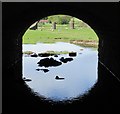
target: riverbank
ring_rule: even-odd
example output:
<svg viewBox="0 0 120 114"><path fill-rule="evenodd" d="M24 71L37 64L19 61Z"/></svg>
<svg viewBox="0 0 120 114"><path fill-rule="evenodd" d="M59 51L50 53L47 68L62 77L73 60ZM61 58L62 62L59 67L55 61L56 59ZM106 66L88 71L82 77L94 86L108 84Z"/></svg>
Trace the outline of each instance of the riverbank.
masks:
<svg viewBox="0 0 120 114"><path fill-rule="evenodd" d="M28 29L23 36L23 40L22 41L23 44L35 44L39 42L44 43L48 43L63 42L67 42L72 43L78 45L90 47L97 47L98 43L98 37L94 31L94 30L89 27L78 27L80 28L76 27L75 29L71 29L67 26L69 25L57 25L57 29L53 30L50 29L51 27L47 25L45 25L45 26L41 28L43 29L39 28L36 30L32 30Z"/></svg>
<svg viewBox="0 0 120 114"><path fill-rule="evenodd" d="M85 47L91 47L98 48L98 41L94 40L71 40L70 43L78 45Z"/></svg>

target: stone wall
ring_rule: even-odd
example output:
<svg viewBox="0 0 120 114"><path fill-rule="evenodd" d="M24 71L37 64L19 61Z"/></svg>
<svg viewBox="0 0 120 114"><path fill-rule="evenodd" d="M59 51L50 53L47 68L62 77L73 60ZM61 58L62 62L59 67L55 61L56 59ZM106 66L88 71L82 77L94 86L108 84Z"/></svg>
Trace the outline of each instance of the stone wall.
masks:
<svg viewBox="0 0 120 114"><path fill-rule="evenodd" d="M4 91L3 89L4 105L3 112L10 113L16 113L20 112L22 113L26 112L31 113L40 112L42 113L48 111L54 113L54 112L59 113L65 112L65 111L69 113L74 112L87 112L85 111L92 112L114 112L118 110L120 105L119 99L120 93L119 95L120 84L118 80L120 79L119 70L120 61L119 58L119 31L118 33L119 28L118 25L119 21L118 17L119 13L119 8L117 3L3 3L2 7L3 15L2 13L3 18L2 25L3 29L2 36L3 49L2 54L2 61L3 69L2 67L3 72L2 72ZM41 18L55 14L67 14L79 18L85 22L93 28L97 34L99 38L99 49L98 76L99 80L95 87L85 99L79 100L67 105L67 104L63 105L59 104L51 105L51 102L45 102L33 94L30 89L24 84L18 83L22 78L22 37L28 27Z"/></svg>
<svg viewBox="0 0 120 114"><path fill-rule="evenodd" d="M96 32L99 37L100 41L99 42L99 57L102 62L117 76L119 77L119 64L118 66L119 60L119 55L118 57L119 51L119 46L118 37L119 39L118 32L118 7L117 3L109 4L104 3L106 4L98 3L100 4L84 3L79 3L81 4L73 3L74 4L68 3L40 3L35 4L29 3L18 3L20 4L14 3L3 3L3 66L5 70L9 71L8 67L9 68L13 68L11 67L14 66L16 70L16 65L20 67L23 65L17 65L17 63L21 64L22 60L21 57L22 57L21 53L22 49L22 36L27 29L28 27L41 18L42 18L49 15L62 13L60 14L68 14L74 16L81 19L91 26ZM19 69L19 71L15 70L16 74L18 72L20 73L16 76L21 75L21 68L17 68ZM30 10L33 9L35 10Z"/></svg>

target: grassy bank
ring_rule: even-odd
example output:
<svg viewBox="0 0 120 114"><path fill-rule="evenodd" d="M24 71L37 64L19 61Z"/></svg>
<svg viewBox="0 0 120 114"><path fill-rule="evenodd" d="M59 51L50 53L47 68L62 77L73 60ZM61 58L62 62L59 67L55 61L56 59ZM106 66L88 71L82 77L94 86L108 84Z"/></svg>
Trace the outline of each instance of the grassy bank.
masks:
<svg viewBox="0 0 120 114"><path fill-rule="evenodd" d="M39 53L42 54L51 54L55 55L56 53L56 55L63 54L69 54L71 52L67 51L47 51L43 53ZM29 51L25 51L25 52L22 53L25 54L30 55L36 52Z"/></svg>
<svg viewBox="0 0 120 114"><path fill-rule="evenodd" d="M57 29L53 31L49 28L51 28L51 25L47 24L49 25L45 25L40 28L39 28L36 30L30 30L28 29L25 33L23 37L23 44L34 44L39 42L46 43L62 42L70 42L76 40L76 41L79 40L79 41L82 40L80 41L84 40L89 41L87 40L92 41L96 41L97 43L98 39L98 38L95 32L89 27L75 27L75 29L69 29L69 26L67 25L57 25Z"/></svg>

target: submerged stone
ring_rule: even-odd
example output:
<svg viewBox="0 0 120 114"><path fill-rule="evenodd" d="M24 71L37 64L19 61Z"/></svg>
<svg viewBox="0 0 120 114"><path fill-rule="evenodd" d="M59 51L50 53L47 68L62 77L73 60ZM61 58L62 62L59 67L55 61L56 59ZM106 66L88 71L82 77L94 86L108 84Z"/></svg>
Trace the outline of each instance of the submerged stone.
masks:
<svg viewBox="0 0 120 114"><path fill-rule="evenodd" d="M83 48L82 48L79 50L83 51Z"/></svg>

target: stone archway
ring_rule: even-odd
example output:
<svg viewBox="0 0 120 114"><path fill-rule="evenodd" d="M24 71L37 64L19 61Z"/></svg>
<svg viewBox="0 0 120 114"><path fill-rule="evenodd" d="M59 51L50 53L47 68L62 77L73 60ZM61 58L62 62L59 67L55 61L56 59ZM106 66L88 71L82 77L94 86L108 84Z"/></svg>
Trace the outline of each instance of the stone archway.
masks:
<svg viewBox="0 0 120 114"><path fill-rule="evenodd" d="M88 3L12 3L14 4L8 3L3 3L3 59L3 78L5 90L4 93L5 98L7 99L5 103L7 104L7 100L10 101L11 97L12 98L14 103L11 107L7 108L9 109L8 111L13 111L14 109L12 110L12 106L16 108L17 109L22 112L22 111L26 110L26 107L24 107L24 110L21 110L21 106L20 104L16 105L17 101L18 101L25 104L24 106L28 106L26 105L28 104L22 101L25 100L26 102L26 97L21 100L17 99L16 95L16 91L20 91L19 94L23 95L20 90L12 91L15 87L14 84L17 80L21 80L22 78L22 37L24 33L30 25L41 18L42 18L48 15L58 14L62 13L76 17L81 19L92 27L95 31L100 39L99 40L99 60L106 66L104 66L99 63L99 78L100 78L98 87L94 91L91 96L87 97L90 99L83 103L87 104L82 108L85 109L89 109L93 112L95 112L91 109L93 104L97 112L97 108L98 109L102 111L108 111L108 109L112 111L117 110L117 108L119 101L119 95L118 91L119 87L119 83L118 81L120 79L119 74L119 56L118 54L119 50L119 46L118 37L119 39L118 30L118 23L119 7L117 3L110 4L94 3L96 4ZM78 101L75 106L72 104L69 108L63 107L62 106L62 111L63 113L65 108L65 110L69 109L69 111L74 111L76 110L80 112L79 108L80 104ZM49 107L50 108L47 104L42 104L41 102L41 106L43 105L44 108L45 109ZM34 112L32 109L33 106L31 102L31 106L30 110ZM111 71L118 79L118 80L111 74ZM55 109L59 111L59 106L57 107L56 105ZM74 109L70 108L70 107L74 106ZM10 90L7 90L9 86ZM11 90L13 93L10 94ZM36 108L39 109L39 106ZM26 93L25 96L27 96ZM94 104L92 102L94 101ZM11 105L11 103L8 104ZM108 69L105 68L107 67ZM19 82L18 85L19 87ZM118 94L113 94L116 93ZM102 95L102 100L101 98Z"/></svg>

